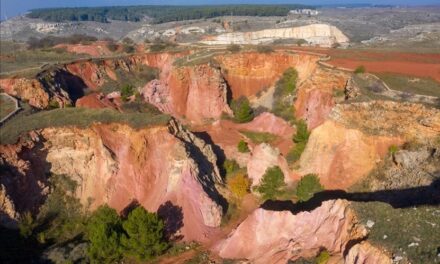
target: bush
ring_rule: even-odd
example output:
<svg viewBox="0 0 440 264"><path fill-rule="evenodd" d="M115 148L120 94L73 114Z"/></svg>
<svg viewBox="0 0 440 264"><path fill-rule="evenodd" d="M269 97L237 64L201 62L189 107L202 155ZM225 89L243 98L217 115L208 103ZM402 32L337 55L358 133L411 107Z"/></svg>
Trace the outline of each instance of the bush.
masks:
<svg viewBox="0 0 440 264"><path fill-rule="evenodd" d="M36 223L35 223L31 213L29 212L25 212L21 217L18 226L20 235L24 238L28 238L32 236L35 226L36 228Z"/></svg>
<svg viewBox="0 0 440 264"><path fill-rule="evenodd" d="M240 141L237 146L239 152L242 153L246 153L250 151L248 146L247 142L243 141L245 140L240 140Z"/></svg>
<svg viewBox="0 0 440 264"><path fill-rule="evenodd" d="M298 75L297 71L293 68L288 68L283 74L283 75L277 82L275 87L273 104L272 107L272 112L276 115L288 121L294 121L295 119L294 114L294 110L292 101L295 92Z"/></svg>
<svg viewBox="0 0 440 264"><path fill-rule="evenodd" d="M328 251L326 250L322 251L321 251L319 255L316 258L315 263L318 264L326 264L330 258L330 255Z"/></svg>
<svg viewBox="0 0 440 264"><path fill-rule="evenodd" d="M297 143L288 153L286 159L289 163L293 163L299 160L304 150L305 150L306 144L305 142L300 142L302 143Z"/></svg>
<svg viewBox="0 0 440 264"><path fill-rule="evenodd" d="M240 97L240 98L231 102L231 107L233 111L235 120L240 123L245 123L250 121L253 120L254 116L253 109L251 108L249 100L245 97Z"/></svg>
<svg viewBox="0 0 440 264"><path fill-rule="evenodd" d="M134 42L131 38L127 37L126 37L121 41L125 44L130 45L134 44Z"/></svg>
<svg viewBox="0 0 440 264"><path fill-rule="evenodd" d="M278 137L275 135L270 133L264 132L245 131L244 132L243 130L239 132L241 133L251 140L252 142L256 144L265 143L269 143L275 141Z"/></svg>
<svg viewBox="0 0 440 264"><path fill-rule="evenodd" d="M123 101L128 101L129 97L132 97L130 96L134 95L135 90L133 86L131 85L126 85L122 87L121 92L121 97Z"/></svg>
<svg viewBox="0 0 440 264"><path fill-rule="evenodd" d="M145 210L143 207L139 206L129 213L127 220L122 223L123 228L126 233L122 237L121 241L124 254L125 255L134 257L141 261L149 260L163 253L168 248L168 244L164 238L164 222L155 213L151 213Z"/></svg>
<svg viewBox="0 0 440 264"><path fill-rule="evenodd" d="M399 147L395 145L391 145L388 149L388 151L390 155L394 155L399 149Z"/></svg>
<svg viewBox="0 0 440 264"><path fill-rule="evenodd" d="M223 167L226 173L227 174L229 175L233 173L239 169L240 168L238 163L233 159L232 160L226 159L223 164ZM247 148L247 145L246 146Z"/></svg>
<svg viewBox="0 0 440 264"><path fill-rule="evenodd" d="M298 183L297 190L296 194L299 201L303 202L307 201L311 198L312 198L314 194L323 190L324 189L322 185L320 183L318 176L314 174L308 174L304 176L303 176L299 182Z"/></svg>
<svg viewBox="0 0 440 264"><path fill-rule="evenodd" d="M281 193L282 192L282 188L285 187L284 179L284 175L281 169L277 166L269 168L268 168L265 173L261 180L260 185L255 189L263 196L261 197L265 200L271 199L275 199L277 194Z"/></svg>
<svg viewBox="0 0 440 264"><path fill-rule="evenodd" d="M273 47L266 45L261 45L257 46L257 51L260 53L270 53L274 51Z"/></svg>
<svg viewBox="0 0 440 264"><path fill-rule="evenodd" d="M236 44L232 44L228 46L227 49L228 51L232 52L236 53L234 52L239 52L241 49L242 48L238 45Z"/></svg>
<svg viewBox="0 0 440 264"><path fill-rule="evenodd" d="M365 73L366 72L366 68L365 67L361 65L362 66L358 66L355 70L354 73L357 74Z"/></svg>
<svg viewBox="0 0 440 264"><path fill-rule="evenodd" d="M239 173L227 179L227 185L229 189L236 197L240 199L244 197L248 192L249 188L250 185L249 180L243 173Z"/></svg>
<svg viewBox="0 0 440 264"><path fill-rule="evenodd" d="M308 130L307 125L304 120L299 120L297 123L296 128L297 130L294 136L293 137L293 141L296 143L303 143L308 141L310 134Z"/></svg>
<svg viewBox="0 0 440 264"><path fill-rule="evenodd" d="M121 221L116 211L106 205L105 205L98 208L92 215L87 225L87 237L90 242L88 250L88 255L90 259L91 263L116 263L120 261L122 257L120 242L122 230Z"/></svg>

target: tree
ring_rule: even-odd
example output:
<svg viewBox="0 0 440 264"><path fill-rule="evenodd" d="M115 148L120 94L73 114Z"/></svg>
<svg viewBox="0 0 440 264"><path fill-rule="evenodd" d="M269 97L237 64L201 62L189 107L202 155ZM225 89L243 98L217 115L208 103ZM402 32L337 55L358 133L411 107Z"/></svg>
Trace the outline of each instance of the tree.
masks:
<svg viewBox="0 0 440 264"><path fill-rule="evenodd" d="M272 46L266 45L260 45L258 46L257 47L257 51L260 53L269 53L274 52L274 50Z"/></svg>
<svg viewBox="0 0 440 264"><path fill-rule="evenodd" d="M282 188L285 187L284 179L284 175L282 171L279 166L273 166L275 167L268 168L262 178L260 184L256 189L262 196L263 200L273 199L277 196L276 195L282 192Z"/></svg>
<svg viewBox="0 0 440 264"><path fill-rule="evenodd" d="M296 128L297 130L294 136L293 137L293 141L296 143L303 143L308 141L310 134L308 130L307 125L304 120L299 120L297 123Z"/></svg>
<svg viewBox="0 0 440 264"><path fill-rule="evenodd" d="M123 221L123 228L127 235L122 235L122 244L125 255L132 256L141 261L149 260L161 254L168 248L168 244L164 238L164 222L159 218L157 214L146 211L143 207L139 206L129 213L127 220Z"/></svg>
<svg viewBox="0 0 440 264"><path fill-rule="evenodd" d="M251 121L254 117L253 109L250 107L250 103L248 99L245 97L240 97L239 99L235 100L232 101L231 106L232 109L234 114L235 120L240 123L245 123Z"/></svg>
<svg viewBox="0 0 440 264"><path fill-rule="evenodd" d="M90 242L88 253L91 263L117 263L122 257L120 244L121 228L121 221L116 211L106 205L100 207L93 213L88 222L87 227L87 236Z"/></svg>
<svg viewBox="0 0 440 264"><path fill-rule="evenodd" d="M250 186L249 179L243 173L239 173L235 175L229 178L228 177L227 183L228 187L235 196L240 199L244 197L248 191L249 189L249 184Z"/></svg>
<svg viewBox="0 0 440 264"><path fill-rule="evenodd" d="M121 90L121 97L123 101L128 101L129 97L132 97L130 96L134 95L135 90L133 86L128 84L128 85L123 86Z"/></svg>
<svg viewBox="0 0 440 264"><path fill-rule="evenodd" d="M301 179L298 184L296 194L299 201L303 202L307 201L311 198L312 198L314 194L323 190L324 189L322 185L320 183L318 176L315 174L308 174L301 178Z"/></svg>
<svg viewBox="0 0 440 264"><path fill-rule="evenodd" d="M366 72L366 68L365 67L361 65L362 66L358 66L355 70L354 73L357 74L365 73Z"/></svg>
<svg viewBox="0 0 440 264"><path fill-rule="evenodd" d="M240 140L240 141L237 146L238 151L241 153L246 153L250 151L248 145L248 143L243 140Z"/></svg>

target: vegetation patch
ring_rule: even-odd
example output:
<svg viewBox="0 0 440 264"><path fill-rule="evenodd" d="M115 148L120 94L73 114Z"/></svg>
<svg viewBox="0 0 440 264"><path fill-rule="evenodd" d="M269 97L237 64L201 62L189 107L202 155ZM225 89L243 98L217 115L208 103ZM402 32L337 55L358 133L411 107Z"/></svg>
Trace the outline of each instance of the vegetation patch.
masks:
<svg viewBox="0 0 440 264"><path fill-rule="evenodd" d="M0 94L0 120L1 120L7 116L15 110L15 102L8 97Z"/></svg>
<svg viewBox="0 0 440 264"><path fill-rule="evenodd" d="M297 130L292 139L294 141L295 145L288 153L286 158L289 163L293 163L299 160L307 144L310 134L310 133L307 128L307 125L304 120L298 120L297 123L296 128Z"/></svg>
<svg viewBox="0 0 440 264"><path fill-rule="evenodd" d="M297 80L298 79L298 75L297 71L293 68L288 68L283 74L276 84L274 93L273 98L272 112L276 115L286 120L287 121L294 122L295 118L294 113L293 102L293 98L295 93Z"/></svg>
<svg viewBox="0 0 440 264"><path fill-rule="evenodd" d="M238 151L241 153L246 153L250 152L250 150L248 146L248 143L243 140L240 140L240 141L237 146Z"/></svg>
<svg viewBox="0 0 440 264"><path fill-rule="evenodd" d="M244 123L252 121L254 117L254 113L252 108L251 108L249 100L245 97L241 97L236 100L233 100L230 105L234 115L234 119L235 121L240 123Z"/></svg>
<svg viewBox="0 0 440 264"><path fill-rule="evenodd" d="M279 138L275 135L270 133L264 132L260 132L248 131L240 130L242 131L238 131L241 133L251 140L252 142L256 144L265 143L269 143L273 142Z"/></svg>
<svg viewBox="0 0 440 264"><path fill-rule="evenodd" d="M56 109L48 111L42 111L19 119L14 118L5 123L0 132L1 144L14 144L21 134L34 130L50 127L54 127L73 126L81 128L86 128L95 123L103 123L107 124L112 123L120 123L127 124L135 128L141 128L156 125L163 125L169 122L171 116L160 114L161 115L144 113L121 113L115 110L109 109L97 109L75 108L64 108L62 109Z"/></svg>
<svg viewBox="0 0 440 264"><path fill-rule="evenodd" d="M284 182L284 175L281 169L277 166L269 168L268 168L263 176L259 185L255 188L257 192L259 192L262 196L262 200L276 199L277 195L282 192L283 188L287 185Z"/></svg>
<svg viewBox="0 0 440 264"><path fill-rule="evenodd" d="M249 192L250 185L250 181L248 177L244 173L240 172L239 172L234 175L227 178L227 184L228 188L233 194L236 198L241 199Z"/></svg>
<svg viewBox="0 0 440 264"><path fill-rule="evenodd" d="M391 89L414 94L418 94L430 96L440 97L440 83L430 78L422 78L402 75L389 73L378 73L377 76L388 85Z"/></svg>
<svg viewBox="0 0 440 264"><path fill-rule="evenodd" d="M303 202L305 202L312 198L314 194L323 190L324 190L324 187L320 184L319 177L315 174L308 174L304 176L303 176L298 183L296 190L296 194L298 201Z"/></svg>

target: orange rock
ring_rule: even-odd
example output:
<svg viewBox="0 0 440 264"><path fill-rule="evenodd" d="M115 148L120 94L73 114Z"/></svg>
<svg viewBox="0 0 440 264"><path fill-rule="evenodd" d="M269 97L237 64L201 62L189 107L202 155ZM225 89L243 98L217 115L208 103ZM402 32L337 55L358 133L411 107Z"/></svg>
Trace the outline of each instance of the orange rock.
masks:
<svg viewBox="0 0 440 264"><path fill-rule="evenodd" d="M220 63L226 80L232 91L232 95L235 99L241 96L249 96L254 95L265 88L272 87L288 67L293 67L298 71L300 82L306 79L316 68L319 57L305 54L301 54L274 52L268 54L264 53L250 52L244 52L228 55L223 55L215 57Z"/></svg>
<svg viewBox="0 0 440 264"><path fill-rule="evenodd" d="M368 242L362 242L359 244L357 244L350 248L346 257L345 258L345 263L348 264L391 264L392 262L391 258L386 254L378 248L374 247Z"/></svg>
<svg viewBox="0 0 440 264"><path fill-rule="evenodd" d="M106 108L119 109L119 107L114 101L109 99L109 98L102 94L93 93L88 95L87 95L77 100L75 106L77 107L81 107L95 109Z"/></svg>
<svg viewBox="0 0 440 264"><path fill-rule="evenodd" d="M0 86L7 94L18 97L29 102L30 105L40 109L45 108L49 105L49 95L39 81L34 79L16 78L12 78L8 79L0 79Z"/></svg>
<svg viewBox="0 0 440 264"><path fill-rule="evenodd" d="M289 211L273 211L261 208L257 209L249 216L225 239L221 241L213 248L222 258L235 259L247 259L252 263L286 263L290 260L296 260L302 257L308 258L316 256L323 247L332 254L342 254L349 242L366 236L366 231L364 227L358 225L353 211L347 207L349 202L343 200L324 201L321 206L309 212L300 212L294 215Z"/></svg>

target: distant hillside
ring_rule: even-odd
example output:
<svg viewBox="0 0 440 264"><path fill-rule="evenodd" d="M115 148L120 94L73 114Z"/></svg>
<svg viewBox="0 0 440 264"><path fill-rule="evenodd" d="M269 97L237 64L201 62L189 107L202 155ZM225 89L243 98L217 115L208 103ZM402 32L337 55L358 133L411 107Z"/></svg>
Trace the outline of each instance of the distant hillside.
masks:
<svg viewBox="0 0 440 264"><path fill-rule="evenodd" d="M75 8L59 8L37 9L32 10L27 16L30 18L39 18L44 20L53 22L72 21L93 21L106 23L109 20L134 21L149 20L154 23L162 23L174 21L178 21L196 19L210 18L229 15L240 16L286 16L290 9L305 8L314 8L308 6L291 4L293 5L233 5L211 6L129 6L107 7Z"/></svg>

